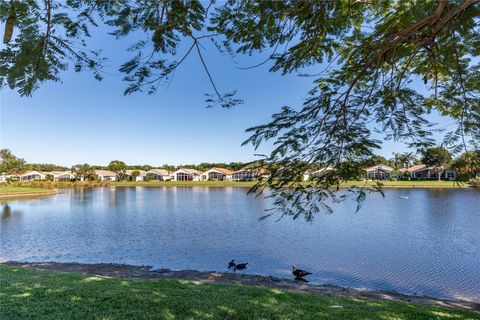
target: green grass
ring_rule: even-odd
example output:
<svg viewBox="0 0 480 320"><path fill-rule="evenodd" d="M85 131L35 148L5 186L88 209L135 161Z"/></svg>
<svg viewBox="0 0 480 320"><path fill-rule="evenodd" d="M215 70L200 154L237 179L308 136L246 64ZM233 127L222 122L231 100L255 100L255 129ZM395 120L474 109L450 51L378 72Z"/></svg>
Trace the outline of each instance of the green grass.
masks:
<svg viewBox="0 0 480 320"><path fill-rule="evenodd" d="M46 271L17 267L0 266L0 316L1 320L14 319L250 319L413 319L480 319L479 313L397 302L383 301L363 301L347 298L338 298L239 285L204 283L191 281L169 280L143 280L119 279Z"/></svg>
<svg viewBox="0 0 480 320"><path fill-rule="evenodd" d="M32 194L36 194L49 193L53 192L53 189L42 188L28 187L7 186L0 186L0 195L6 196L7 195L13 195Z"/></svg>
<svg viewBox="0 0 480 320"><path fill-rule="evenodd" d="M410 180L412 181L381 181L381 182L385 188L420 188L464 188L469 186L468 182L452 181L424 180L420 180L416 181ZM341 185L347 187L355 185L356 186L362 186L365 184L369 185L373 185L377 182L373 181L349 181Z"/></svg>

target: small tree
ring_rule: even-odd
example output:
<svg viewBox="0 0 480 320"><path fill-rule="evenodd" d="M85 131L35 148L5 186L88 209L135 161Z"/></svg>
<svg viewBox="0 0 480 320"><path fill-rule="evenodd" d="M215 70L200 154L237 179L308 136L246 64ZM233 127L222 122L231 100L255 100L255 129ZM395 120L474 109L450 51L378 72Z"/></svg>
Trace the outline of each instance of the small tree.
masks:
<svg viewBox="0 0 480 320"><path fill-rule="evenodd" d="M131 172L132 180L135 181L136 181L136 179L139 175L140 177L140 171L136 170L135 170Z"/></svg>
<svg viewBox="0 0 480 320"><path fill-rule="evenodd" d="M476 150L472 151L468 151L460 155L453 163L453 167L457 170L467 178L475 178L480 171L480 150Z"/></svg>
<svg viewBox="0 0 480 320"><path fill-rule="evenodd" d="M85 163L86 164L82 164L74 165L71 170L75 175L77 179L84 180L94 180L95 178L95 174L93 169L90 165Z"/></svg>
<svg viewBox="0 0 480 320"><path fill-rule="evenodd" d="M441 174L447 165L448 166L452 161L452 157L449 151L442 147L436 147L425 150L424 155L423 153L422 161L425 165L433 167L438 176L438 180L441 181Z"/></svg>
<svg viewBox="0 0 480 320"><path fill-rule="evenodd" d="M125 176L125 170L127 169L127 165L123 162L118 160L114 160L110 162L108 166L108 169L116 173L118 180L120 181L124 180Z"/></svg>

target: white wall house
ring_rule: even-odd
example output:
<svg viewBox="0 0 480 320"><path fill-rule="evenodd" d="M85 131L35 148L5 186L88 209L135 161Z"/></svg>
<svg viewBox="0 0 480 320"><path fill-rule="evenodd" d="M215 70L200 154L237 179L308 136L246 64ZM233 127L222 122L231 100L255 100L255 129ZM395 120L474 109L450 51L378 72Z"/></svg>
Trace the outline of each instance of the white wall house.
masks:
<svg viewBox="0 0 480 320"><path fill-rule="evenodd" d="M44 173L37 171L28 171L23 174L18 175L18 180L21 181L25 181L42 180L46 179L46 175Z"/></svg>
<svg viewBox="0 0 480 320"><path fill-rule="evenodd" d="M94 170L95 174L98 178L99 180L104 181L116 181L116 173L112 171L106 170Z"/></svg>
<svg viewBox="0 0 480 320"><path fill-rule="evenodd" d="M365 169L366 173L366 177L367 179L380 180L387 180L392 179L391 174L394 170L395 169L391 167L383 164L380 164L366 168Z"/></svg>
<svg viewBox="0 0 480 320"><path fill-rule="evenodd" d="M54 171L50 172L45 172L44 174L47 176L51 176L53 181L70 181L74 179L75 179L75 175L72 172L68 171Z"/></svg>
<svg viewBox="0 0 480 320"><path fill-rule="evenodd" d="M146 179L147 171L143 170L126 170L125 172L125 176L129 178L126 180L142 181L146 181ZM133 178L132 174L134 171L138 171L139 173L139 175L134 178Z"/></svg>
<svg viewBox="0 0 480 320"><path fill-rule="evenodd" d="M310 171L305 172L304 175L304 181L305 181L322 178L323 177L330 172L334 170L334 168L330 167L324 167L312 172Z"/></svg>
<svg viewBox="0 0 480 320"><path fill-rule="evenodd" d="M423 164L419 164L421 165L416 165L409 168L404 169L401 171L408 173L411 179L438 179L438 172L433 167L429 167ZM447 169L442 171L440 175L441 179L448 180L457 180L457 172L452 169Z"/></svg>
<svg viewBox="0 0 480 320"><path fill-rule="evenodd" d="M200 181L201 172L198 171L198 170L186 168L181 168L171 174L171 180L174 181Z"/></svg>
<svg viewBox="0 0 480 320"><path fill-rule="evenodd" d="M163 169L152 169L147 172L147 175L150 175L154 178L151 180L162 181L166 181L171 179L170 174L167 170Z"/></svg>
<svg viewBox="0 0 480 320"><path fill-rule="evenodd" d="M235 171L232 176L232 180L235 181L249 181L253 180L255 175L254 174L253 170L249 169L241 169L236 171Z"/></svg>
<svg viewBox="0 0 480 320"><path fill-rule="evenodd" d="M226 181L231 181L233 178L234 171L222 168L212 168L208 170L201 174L201 180L203 181L214 180L219 181L217 180Z"/></svg>

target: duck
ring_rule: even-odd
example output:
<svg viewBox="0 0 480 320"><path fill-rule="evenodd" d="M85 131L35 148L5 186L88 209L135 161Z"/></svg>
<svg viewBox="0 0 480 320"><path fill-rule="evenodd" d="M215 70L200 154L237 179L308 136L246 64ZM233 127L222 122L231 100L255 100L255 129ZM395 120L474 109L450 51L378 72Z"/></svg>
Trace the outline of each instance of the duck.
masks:
<svg viewBox="0 0 480 320"><path fill-rule="evenodd" d="M312 274L313 273L309 272L299 269L296 268L294 264L292 267L292 274L297 278L301 278L308 275Z"/></svg>
<svg viewBox="0 0 480 320"><path fill-rule="evenodd" d="M233 258L228 264L228 269L235 268L236 265Z"/></svg>
<svg viewBox="0 0 480 320"><path fill-rule="evenodd" d="M235 264L235 265L234 269L237 270L237 269L239 270L246 269L246 268L248 264L249 263L241 263L239 264Z"/></svg>

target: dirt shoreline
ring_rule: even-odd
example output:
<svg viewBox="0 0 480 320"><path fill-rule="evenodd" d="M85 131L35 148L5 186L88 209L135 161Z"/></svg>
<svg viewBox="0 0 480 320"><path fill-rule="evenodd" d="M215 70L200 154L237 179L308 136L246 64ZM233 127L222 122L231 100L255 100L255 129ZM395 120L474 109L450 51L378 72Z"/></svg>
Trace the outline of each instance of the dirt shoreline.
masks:
<svg viewBox="0 0 480 320"><path fill-rule="evenodd" d="M0 195L0 200L3 199L23 198L29 198L42 196L46 196L58 194L58 192L57 190L51 190L53 191L38 192L32 193L28 193L8 194L4 194Z"/></svg>
<svg viewBox="0 0 480 320"><path fill-rule="evenodd" d="M187 270L175 271L168 269L153 270L151 266L139 266L119 264L109 264L105 263L95 264L48 262L30 262L0 261L0 264L13 267L21 267L77 273L85 275L93 275L117 278L144 279L170 279L191 280L205 282L214 282L280 289L322 295L351 298L362 300L380 300L399 301L419 304L439 306L480 312L480 302L461 300L448 300L422 296L405 295L395 292L389 292L364 290L327 285L316 285L298 281L268 276L252 275L229 272L205 272L194 270Z"/></svg>

